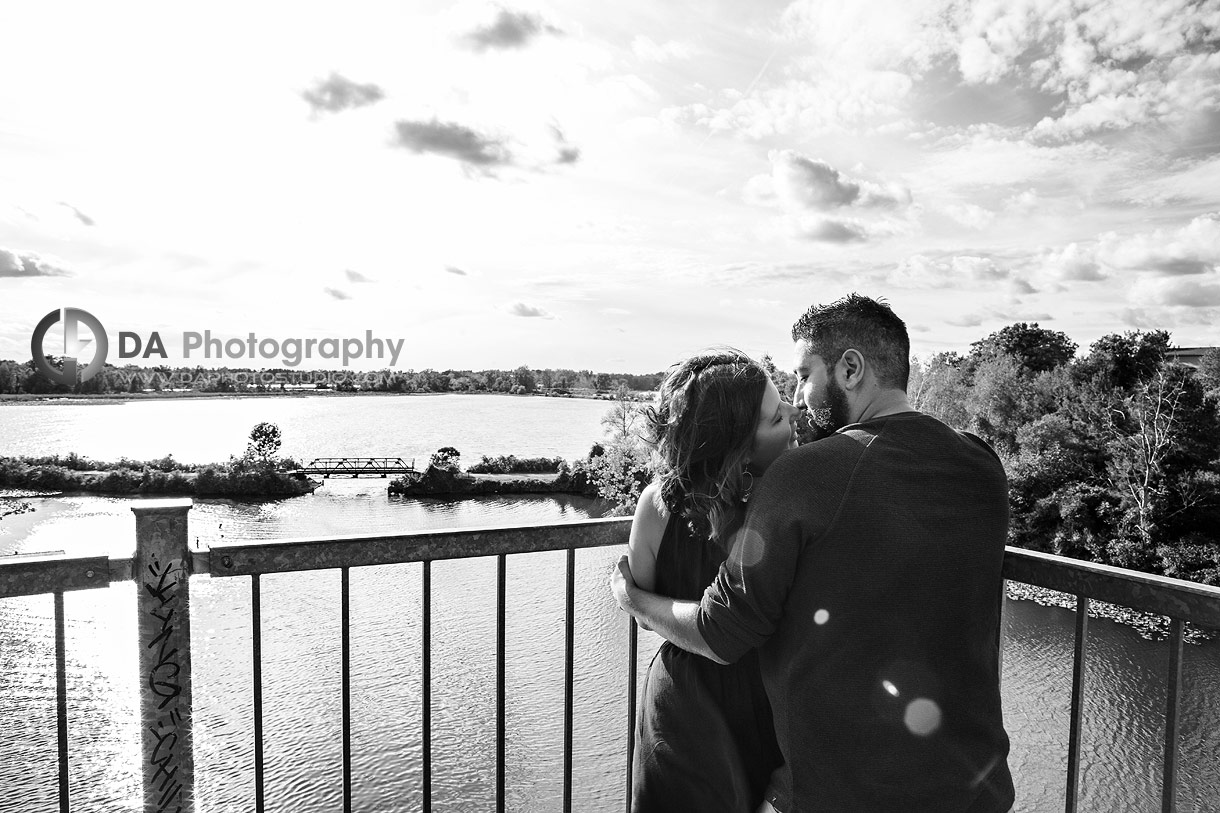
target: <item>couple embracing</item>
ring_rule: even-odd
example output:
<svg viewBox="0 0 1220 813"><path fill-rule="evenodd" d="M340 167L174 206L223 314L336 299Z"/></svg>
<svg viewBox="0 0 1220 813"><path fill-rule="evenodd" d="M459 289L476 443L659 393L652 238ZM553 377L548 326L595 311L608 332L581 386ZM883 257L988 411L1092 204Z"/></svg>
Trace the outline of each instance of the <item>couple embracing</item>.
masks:
<svg viewBox="0 0 1220 813"><path fill-rule="evenodd" d="M640 495L627 555L613 575L611 589L621 608L666 639L650 666L639 716L632 779L632 811L827 813L1006 813L1014 797L999 691L999 645L1003 558L1008 516L1006 474L987 443L913 410L908 403L909 341L905 325L885 303L855 294L808 310L793 327L797 384L792 405L784 402L762 367L736 351L708 352L675 366L648 417L658 462L657 479ZM834 434L797 449L796 428L800 409L814 411Z"/></svg>

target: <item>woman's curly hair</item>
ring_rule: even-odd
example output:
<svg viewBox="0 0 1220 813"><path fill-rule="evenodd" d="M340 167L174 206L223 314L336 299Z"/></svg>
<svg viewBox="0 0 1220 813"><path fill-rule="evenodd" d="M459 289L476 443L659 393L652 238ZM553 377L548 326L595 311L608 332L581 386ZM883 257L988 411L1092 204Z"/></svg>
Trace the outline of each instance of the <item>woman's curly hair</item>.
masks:
<svg viewBox="0 0 1220 813"><path fill-rule="evenodd" d="M743 475L752 446L768 377L763 368L742 352L732 348L719 348L698 354L675 365L661 385L659 403L645 411L654 456L661 501L669 512L684 517L695 531L714 539L724 538L740 502L747 496Z"/></svg>

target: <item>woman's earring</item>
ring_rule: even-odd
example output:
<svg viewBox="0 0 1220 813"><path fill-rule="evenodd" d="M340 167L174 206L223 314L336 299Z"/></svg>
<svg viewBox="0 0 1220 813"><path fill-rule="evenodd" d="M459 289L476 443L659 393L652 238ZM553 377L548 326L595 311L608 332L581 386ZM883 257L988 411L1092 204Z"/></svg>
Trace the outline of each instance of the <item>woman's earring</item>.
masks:
<svg viewBox="0 0 1220 813"><path fill-rule="evenodd" d="M744 469L742 473L742 495L741 500L743 503L749 500L753 485L754 479L753 475L748 469Z"/></svg>

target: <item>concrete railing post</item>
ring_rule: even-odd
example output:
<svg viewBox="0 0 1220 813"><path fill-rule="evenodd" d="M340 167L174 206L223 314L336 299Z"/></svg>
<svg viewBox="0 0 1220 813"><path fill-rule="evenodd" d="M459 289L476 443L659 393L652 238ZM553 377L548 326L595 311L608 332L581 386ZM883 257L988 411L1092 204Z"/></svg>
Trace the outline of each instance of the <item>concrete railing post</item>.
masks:
<svg viewBox="0 0 1220 813"><path fill-rule="evenodd" d="M189 579L192 558L188 547L187 514L192 504L189 499L143 500L132 507L136 520L137 545L132 567L137 591L138 616L143 810L147 813L189 813L195 809L193 749Z"/></svg>

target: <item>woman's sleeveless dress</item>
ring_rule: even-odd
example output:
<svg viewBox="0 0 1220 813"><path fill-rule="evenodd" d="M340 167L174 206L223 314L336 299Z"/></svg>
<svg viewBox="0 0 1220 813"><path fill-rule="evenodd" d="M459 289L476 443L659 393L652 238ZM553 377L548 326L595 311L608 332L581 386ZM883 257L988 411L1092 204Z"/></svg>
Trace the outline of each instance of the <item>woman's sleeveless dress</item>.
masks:
<svg viewBox="0 0 1220 813"><path fill-rule="evenodd" d="M632 768L632 813L691 811L702 813L753 813L763 799L770 774L782 761L775 739L771 710L761 678L756 652L752 651L733 665L721 665L665 642L652 660L645 682L644 694L636 724L636 744ZM682 600L699 600L716 575L727 554L718 544L696 535L683 518L671 515L657 553L655 593Z"/></svg>

